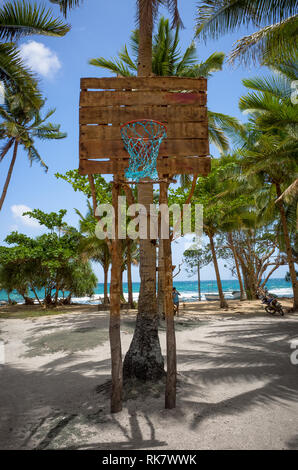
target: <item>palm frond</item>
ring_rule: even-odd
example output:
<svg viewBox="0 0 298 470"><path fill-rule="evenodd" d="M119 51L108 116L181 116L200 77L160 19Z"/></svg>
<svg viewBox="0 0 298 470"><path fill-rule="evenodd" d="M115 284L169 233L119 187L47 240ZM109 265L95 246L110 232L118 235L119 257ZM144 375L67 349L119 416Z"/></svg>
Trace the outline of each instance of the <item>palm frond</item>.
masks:
<svg viewBox="0 0 298 470"><path fill-rule="evenodd" d="M119 58L133 71L136 72L137 70L137 66L134 62L132 58L130 56L127 49L127 48L126 44L123 49L119 54Z"/></svg>
<svg viewBox="0 0 298 470"><path fill-rule="evenodd" d="M37 107L41 105L41 95L37 88L37 83L33 74L25 67L15 46L9 43L0 43L0 80L3 81L5 88L10 87L14 87L14 93L20 92L29 102Z"/></svg>
<svg viewBox="0 0 298 470"><path fill-rule="evenodd" d="M108 60L102 57L98 57L100 58L96 58L89 60L89 64L98 67L103 68L123 77L128 77L132 76L132 74L128 67L125 66L124 63L116 59L112 60Z"/></svg>
<svg viewBox="0 0 298 470"><path fill-rule="evenodd" d="M297 39L298 31L298 16L296 15L276 24L269 25L250 35L245 36L236 42L233 49L229 55L229 62L233 63L237 60L241 59L244 64L251 62L255 63L257 62L269 64L280 63L297 60L297 49L298 43Z"/></svg>
<svg viewBox="0 0 298 470"><path fill-rule="evenodd" d="M217 38L221 35L232 32L242 26L246 26L253 24L258 26L264 24L280 22L289 17L295 15L297 7L297 1L285 0L280 1L272 0L205 0L199 3L197 14L197 25L196 36L201 36L205 41L208 37Z"/></svg>
<svg viewBox="0 0 298 470"><path fill-rule="evenodd" d="M84 0L50 0L50 2L54 4L58 4L60 6L60 10L63 14L66 18L67 16L68 11L69 11L74 8L81 5L82 4Z"/></svg>
<svg viewBox="0 0 298 470"><path fill-rule="evenodd" d="M39 162L42 167L44 167L44 168L46 172L48 171L48 167L44 161L41 157L39 153L36 148L32 145L31 145L26 149L27 151L27 153L31 166L34 161Z"/></svg>
<svg viewBox="0 0 298 470"><path fill-rule="evenodd" d="M41 125L32 131L32 135L42 140L56 140L63 139L67 137L67 133L63 132L60 132L60 125L53 124L51 123L46 123L48 124Z"/></svg>
<svg viewBox="0 0 298 470"><path fill-rule="evenodd" d="M213 72L222 70L223 62L224 62L225 54L221 52L215 52L209 56L206 60L195 65L186 72L187 76L196 78L197 77L205 77L207 78L211 76Z"/></svg>
<svg viewBox="0 0 298 470"><path fill-rule="evenodd" d="M37 34L60 37L65 35L70 30L70 26L65 24L62 20L51 17L52 11L41 6L33 5L27 1L14 0L16 1L5 3L0 10L0 38L8 41L12 41L24 36L31 34Z"/></svg>

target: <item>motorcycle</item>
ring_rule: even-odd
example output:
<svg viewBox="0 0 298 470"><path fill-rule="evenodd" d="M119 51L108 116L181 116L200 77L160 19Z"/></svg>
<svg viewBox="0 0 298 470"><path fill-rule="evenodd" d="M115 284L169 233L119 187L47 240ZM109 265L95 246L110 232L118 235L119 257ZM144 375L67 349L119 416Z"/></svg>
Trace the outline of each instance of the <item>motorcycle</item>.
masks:
<svg viewBox="0 0 298 470"><path fill-rule="evenodd" d="M258 292L259 297L264 305L265 305L265 309L267 313L273 315L276 313L281 314L279 315L284 316L284 312L281 303L279 302L278 301L276 296L272 294L268 293L268 289L263 292Z"/></svg>

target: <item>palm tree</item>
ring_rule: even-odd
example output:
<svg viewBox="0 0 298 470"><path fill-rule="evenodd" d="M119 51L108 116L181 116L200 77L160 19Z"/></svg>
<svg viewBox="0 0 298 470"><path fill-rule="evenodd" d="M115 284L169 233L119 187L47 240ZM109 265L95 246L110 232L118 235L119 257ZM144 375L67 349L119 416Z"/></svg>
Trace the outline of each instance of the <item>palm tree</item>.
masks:
<svg viewBox="0 0 298 470"><path fill-rule="evenodd" d="M0 152L0 162L4 159L10 149L13 148L13 153L7 176L4 185L0 201L0 212L3 205L11 178L16 159L19 146L23 147L31 164L35 161L39 162L45 170L49 169L40 155L35 145L35 140L38 139L44 140L61 139L66 137L66 133L60 132L60 125L45 122L55 113L55 109L50 110L41 118L40 109L31 108L23 98L18 99L18 95L12 94L7 89L5 104L0 107L0 116L3 120L0 123L0 138L6 140Z"/></svg>
<svg viewBox="0 0 298 470"><path fill-rule="evenodd" d="M282 226L283 240L285 247L292 282L294 298L294 302L293 306L294 310L298 310L298 285L295 272L295 268L289 233L286 211L283 200L279 199L282 194L283 188L287 187L291 177L298 177L298 167L297 162L294 157L298 150L298 140L294 141L290 138L282 138L278 135L272 135L264 134L256 141L255 145L247 145L247 148L239 152L243 157L241 165L245 173L248 177L258 177L260 187L257 202L261 210L259 215L265 220L273 220L276 216L276 209L278 209ZM280 200L275 204L276 198Z"/></svg>
<svg viewBox="0 0 298 470"><path fill-rule="evenodd" d="M282 193L297 179L298 173L297 157L298 143L298 121L295 107L290 98L290 80L297 75L295 65L287 64L287 66L277 67L279 73L265 78L257 78L249 80L244 80L244 85L254 90L240 99L240 109L250 113L251 121L244 143L245 147L239 154L243 156L242 167L247 175L257 177L262 184L261 193L264 208L263 215L273 216L277 206L280 216L283 236L294 293L294 310L298 308L298 288L290 239L288 223Z"/></svg>
<svg viewBox="0 0 298 470"><path fill-rule="evenodd" d="M233 240L233 231L251 227L254 222L254 218L250 212L251 202L251 198L249 194L233 194L234 181L227 176L229 167L234 165L235 161L234 157L224 156L219 159L212 161L212 169L210 174L205 178L200 178L194 192L194 203L203 204L204 210L203 230L209 239L211 253L216 275L221 308L227 308L227 304L223 294L218 264L217 257L217 249L215 245L215 237L222 234L227 237L229 249L232 251L234 257L235 265L240 286L242 285L238 261L234 247Z"/></svg>
<svg viewBox="0 0 298 470"><path fill-rule="evenodd" d="M127 271L128 296L128 303L130 308L134 308L133 296L132 277L132 273L131 271L132 265L139 265L139 252L137 242L127 237L125 241L123 239L124 245L125 264Z"/></svg>
<svg viewBox="0 0 298 470"><path fill-rule="evenodd" d="M237 41L234 48L230 54L229 61L241 60L245 62L251 60L268 63L281 62L285 63L297 57L297 45L296 41L297 33L297 2L292 0L275 1L269 0L260 1L258 0L222 0L218 1L210 0L204 0L199 3L197 15L197 26L196 37L206 39L210 37L216 39L224 34L236 31L243 25L250 26L252 25L257 27L258 31Z"/></svg>
<svg viewBox="0 0 298 470"><path fill-rule="evenodd" d="M32 5L27 1L13 0L15 1L8 1L0 7L0 78L6 85L10 84L10 87L15 86L17 90L32 97L32 91L38 98L38 93L36 89L36 84L30 71L26 68L22 62L17 48L14 42L19 39L31 35L43 35L57 37L62 37L69 31L70 27L58 19L54 19L51 15L51 10L41 6Z"/></svg>
<svg viewBox="0 0 298 470"><path fill-rule="evenodd" d="M84 259L85 258L90 259L95 262L99 262L103 268L104 274L104 304L109 304L108 287L108 272L111 262L111 255L106 240L102 240L97 237L95 231L97 221L94 216L92 207L89 200L87 200L87 208L88 210L86 216L83 216L79 210L75 208L75 211L80 218L79 224L81 233L85 235L82 239L80 245L80 251Z"/></svg>
<svg viewBox="0 0 298 470"><path fill-rule="evenodd" d="M223 191L223 186L216 170L218 163L217 161L213 161L213 171L205 178L200 178L194 192L194 202L197 204L203 204L204 210L204 216L203 229L209 240L213 263L216 275L217 284L220 300L220 308L228 308L228 305L224 297L221 281L214 239L216 235L221 231L225 222L225 214L226 206L221 200L217 200L217 196Z"/></svg>

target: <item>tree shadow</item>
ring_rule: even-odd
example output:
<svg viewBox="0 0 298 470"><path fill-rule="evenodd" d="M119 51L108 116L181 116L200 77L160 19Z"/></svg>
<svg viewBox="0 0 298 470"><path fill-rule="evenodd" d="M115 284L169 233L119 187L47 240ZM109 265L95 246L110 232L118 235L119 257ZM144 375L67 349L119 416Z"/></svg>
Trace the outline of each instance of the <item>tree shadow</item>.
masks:
<svg viewBox="0 0 298 470"><path fill-rule="evenodd" d="M168 426L176 426L178 430L196 432L199 439L207 419L216 417L217 429L226 416L235 417L240 421L243 414L257 408L265 415L266 406L290 407L298 401L297 366L291 365L289 341L298 335L298 321L271 321L259 319L254 323L249 321L244 324L231 321L196 329L191 337L189 349L180 349L178 340L178 369L177 408L171 411L163 410L163 396L154 398L139 394L135 400L131 398L124 402L123 412L116 415L110 415L109 400L110 359L86 360L82 356L73 354L54 359L35 370L29 370L20 364L19 368L6 365L1 369L0 406L0 446L4 449L52 449L137 449L162 448L168 445L164 437ZM289 439L285 436L285 445L291 448L298 448L297 436ZM86 327L84 320L80 327Z"/></svg>

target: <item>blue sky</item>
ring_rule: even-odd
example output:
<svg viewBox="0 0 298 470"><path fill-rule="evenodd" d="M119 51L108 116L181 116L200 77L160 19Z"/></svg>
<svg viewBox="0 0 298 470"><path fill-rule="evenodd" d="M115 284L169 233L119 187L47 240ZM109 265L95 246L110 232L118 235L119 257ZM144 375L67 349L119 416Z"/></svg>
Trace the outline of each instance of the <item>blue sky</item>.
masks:
<svg viewBox="0 0 298 470"><path fill-rule="evenodd" d="M74 192L68 184L55 178L54 174L78 167L78 118L80 77L109 76L109 73L87 64L90 58L102 56L108 58L114 57L124 44L128 42L129 34L135 27L135 0L114 0L108 1L86 0L82 6L69 14L68 21L73 29L63 38L48 38L40 36L32 36L20 41L23 56L40 77L42 91L47 98L46 108L56 107L56 112L50 120L61 124L61 130L68 133L67 139L55 142L37 144L40 153L50 168L46 174L38 164L33 164L31 169L24 151L20 150L4 206L0 214L0 236L1 242L11 230L18 230L29 235L39 235L42 229L20 216L25 208L39 208L45 211L56 211L64 207L68 211L66 221L76 227L78 219L73 208L85 212L86 202L82 195ZM208 82L208 107L212 110L229 114L245 120L238 108L239 97L247 91L241 82L242 78L253 76L267 72L253 66L233 68L226 63L222 72L217 72ZM203 60L215 51L230 52L233 42L253 30L241 29L235 33L225 36L217 41L210 41L206 44L197 43L199 59ZM179 0L180 11L185 27L181 32L181 48L187 47L193 38L195 21L195 6L197 2L192 0ZM173 264L179 265L186 243L183 239L173 246ZM9 165L9 156L1 163L0 182L2 187ZM213 267L209 266L202 270L202 279L215 279ZM220 262L222 279L231 279L230 271ZM45 1L36 2L52 7L55 16L60 16L58 7ZM287 269L281 266L274 277L283 277ZM101 283L103 277L101 269L95 266L95 271ZM189 279L183 269L177 280ZM138 281L138 269L134 268L133 274L134 280ZM161 9L160 13L166 15L166 11Z"/></svg>

